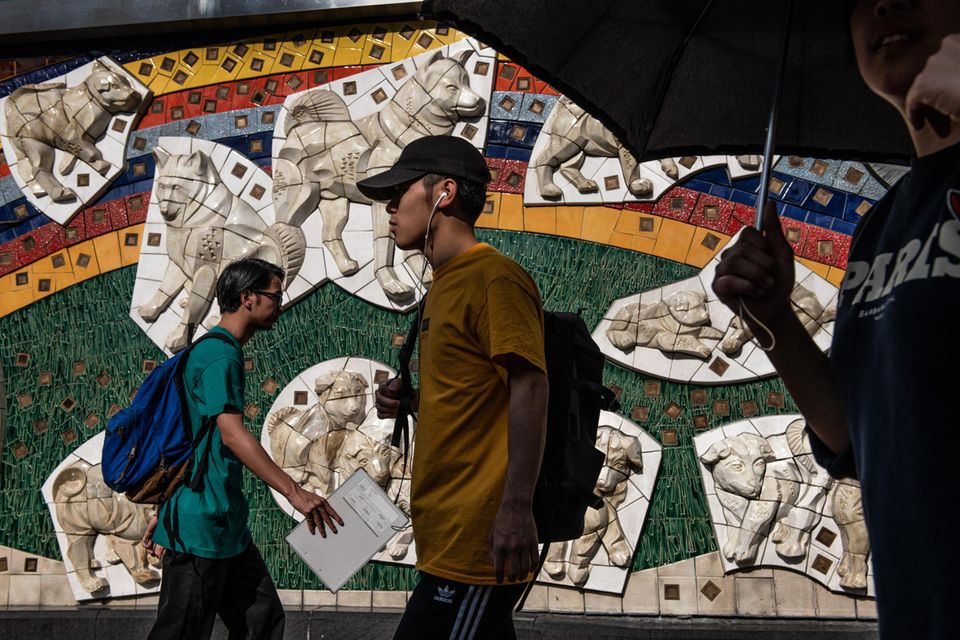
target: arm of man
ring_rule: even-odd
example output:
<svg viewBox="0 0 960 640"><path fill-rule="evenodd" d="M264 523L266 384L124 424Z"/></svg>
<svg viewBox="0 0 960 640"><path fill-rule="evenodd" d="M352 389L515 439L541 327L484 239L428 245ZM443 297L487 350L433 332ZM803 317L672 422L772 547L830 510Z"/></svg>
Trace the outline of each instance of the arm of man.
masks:
<svg viewBox="0 0 960 640"><path fill-rule="evenodd" d="M293 507L307 518L308 526L312 534L319 528L321 536L325 538L327 526L334 533L338 532L336 524L343 526L343 521L336 511L331 507L325 498L304 490L273 461L261 445L245 427L240 413L232 412L220 413L216 421L224 443L248 469L272 488L287 498Z"/></svg>
<svg viewBox="0 0 960 640"><path fill-rule="evenodd" d="M828 359L807 333L793 311L790 300L795 280L793 250L785 239L774 202L769 202L764 211L763 234L752 228L745 228L737 244L723 252L721 262L717 267L713 287L719 298L736 313L741 314L760 343L768 347L772 333L775 345L768 355L800 409L809 427L834 455L845 455L850 449L849 432L839 391Z"/></svg>
<svg viewBox="0 0 960 640"><path fill-rule="evenodd" d="M536 565L538 559L537 532L532 510L533 496L542 458L545 439L548 396L548 381L545 373L522 357L511 354L497 359L499 364L507 371L509 396L508 461L502 498L491 532L491 556L497 581L501 583L505 575L511 581L524 580Z"/></svg>

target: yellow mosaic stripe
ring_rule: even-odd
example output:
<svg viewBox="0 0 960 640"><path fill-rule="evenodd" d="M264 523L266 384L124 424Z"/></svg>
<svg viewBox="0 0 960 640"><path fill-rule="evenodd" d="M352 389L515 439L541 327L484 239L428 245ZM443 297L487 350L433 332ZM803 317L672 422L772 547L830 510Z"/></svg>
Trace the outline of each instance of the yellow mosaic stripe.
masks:
<svg viewBox="0 0 960 640"><path fill-rule="evenodd" d="M56 293L85 280L122 267L137 264L144 225L139 224L105 234L58 251L0 278L0 317L4 317L36 301ZM27 284L18 285L16 276L26 274ZM62 258L64 264L56 266Z"/></svg>
<svg viewBox="0 0 960 640"><path fill-rule="evenodd" d="M142 82L157 96L173 92L270 75L344 66L391 63L462 40L466 35L452 28L438 34L436 22L382 24L374 23L307 29L170 52L126 63L124 67Z"/></svg>

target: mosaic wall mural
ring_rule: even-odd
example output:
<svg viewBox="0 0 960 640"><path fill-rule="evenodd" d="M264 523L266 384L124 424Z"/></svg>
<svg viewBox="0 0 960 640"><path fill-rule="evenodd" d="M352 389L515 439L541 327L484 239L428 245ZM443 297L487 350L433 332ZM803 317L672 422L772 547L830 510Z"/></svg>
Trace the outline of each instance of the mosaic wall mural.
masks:
<svg viewBox="0 0 960 640"><path fill-rule="evenodd" d="M869 616L870 570L854 485L830 482L812 462L796 426L802 419L753 337L713 296L708 283L720 251L754 216L758 158L680 157L639 164L598 121L523 68L448 26L414 22L369 23L293 31L238 41L173 43L166 51L115 51L59 60L28 70L8 65L0 89L0 352L0 604L32 604L32 574L47 566L71 601L150 595L160 576L137 543L146 514L103 486L98 467L103 427L157 364L218 321L212 292L222 267L249 254L285 265L284 313L275 329L246 345L247 424L282 468L303 485L326 493L361 466L406 506L410 470L388 443L391 425L374 417L371 389L393 370L418 289L423 256L396 250L384 224L385 210L357 192L356 180L388 167L408 141L440 132L464 137L484 153L493 175L478 234L531 272L549 310L580 310L608 358L604 380L620 398L620 414L604 413L597 444L608 460L597 486L604 508L588 514L583 538L551 549L527 608L566 611L681 614ZM782 157L769 184L798 262L793 308L823 349L829 346L836 293L855 223L885 191L884 170L850 162ZM296 603L401 604L416 581L411 531L399 535L331 601L323 599L322 584L283 543L296 515L284 500L247 475L251 530L286 600ZM807 588L809 595L759 608L734 595L761 584L752 567L775 567L778 593ZM744 486L728 472L732 456L760 461Z"/></svg>

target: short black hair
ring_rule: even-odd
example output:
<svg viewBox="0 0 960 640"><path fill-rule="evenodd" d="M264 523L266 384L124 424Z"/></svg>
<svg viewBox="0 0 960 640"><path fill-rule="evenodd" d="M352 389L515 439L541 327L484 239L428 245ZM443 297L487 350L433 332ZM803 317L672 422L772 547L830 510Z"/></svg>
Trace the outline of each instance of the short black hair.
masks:
<svg viewBox="0 0 960 640"><path fill-rule="evenodd" d="M447 176L440 174L428 173L423 177L424 185L429 188L448 178L454 181L457 185L457 192L462 204L462 212L472 226L482 212L486 199L486 184L478 181L454 176Z"/></svg>
<svg viewBox="0 0 960 640"><path fill-rule="evenodd" d="M255 258L244 258L228 265L218 279L216 287L216 295L221 314L233 312L238 310L241 302L240 297L243 292L264 289L270 286L271 281L274 275L283 282L285 273L282 268L267 261Z"/></svg>

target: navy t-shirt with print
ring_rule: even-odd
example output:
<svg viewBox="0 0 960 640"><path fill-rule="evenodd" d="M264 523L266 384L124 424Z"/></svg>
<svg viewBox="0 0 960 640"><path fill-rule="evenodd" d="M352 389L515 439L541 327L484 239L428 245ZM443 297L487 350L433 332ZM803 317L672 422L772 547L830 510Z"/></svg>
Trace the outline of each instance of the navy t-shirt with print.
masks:
<svg viewBox="0 0 960 640"><path fill-rule="evenodd" d="M958 484L952 471L960 465L960 452L952 445L960 420L956 371L960 365L960 144L936 153L914 161L911 171L877 204L858 226L841 289L830 359L838 382L851 434L852 456L830 457L822 443L814 442L817 457L836 476L853 470L861 481L866 520L869 530L882 638L960 638L957 609L960 600L960 564L957 553L958 530L954 524Z"/></svg>

